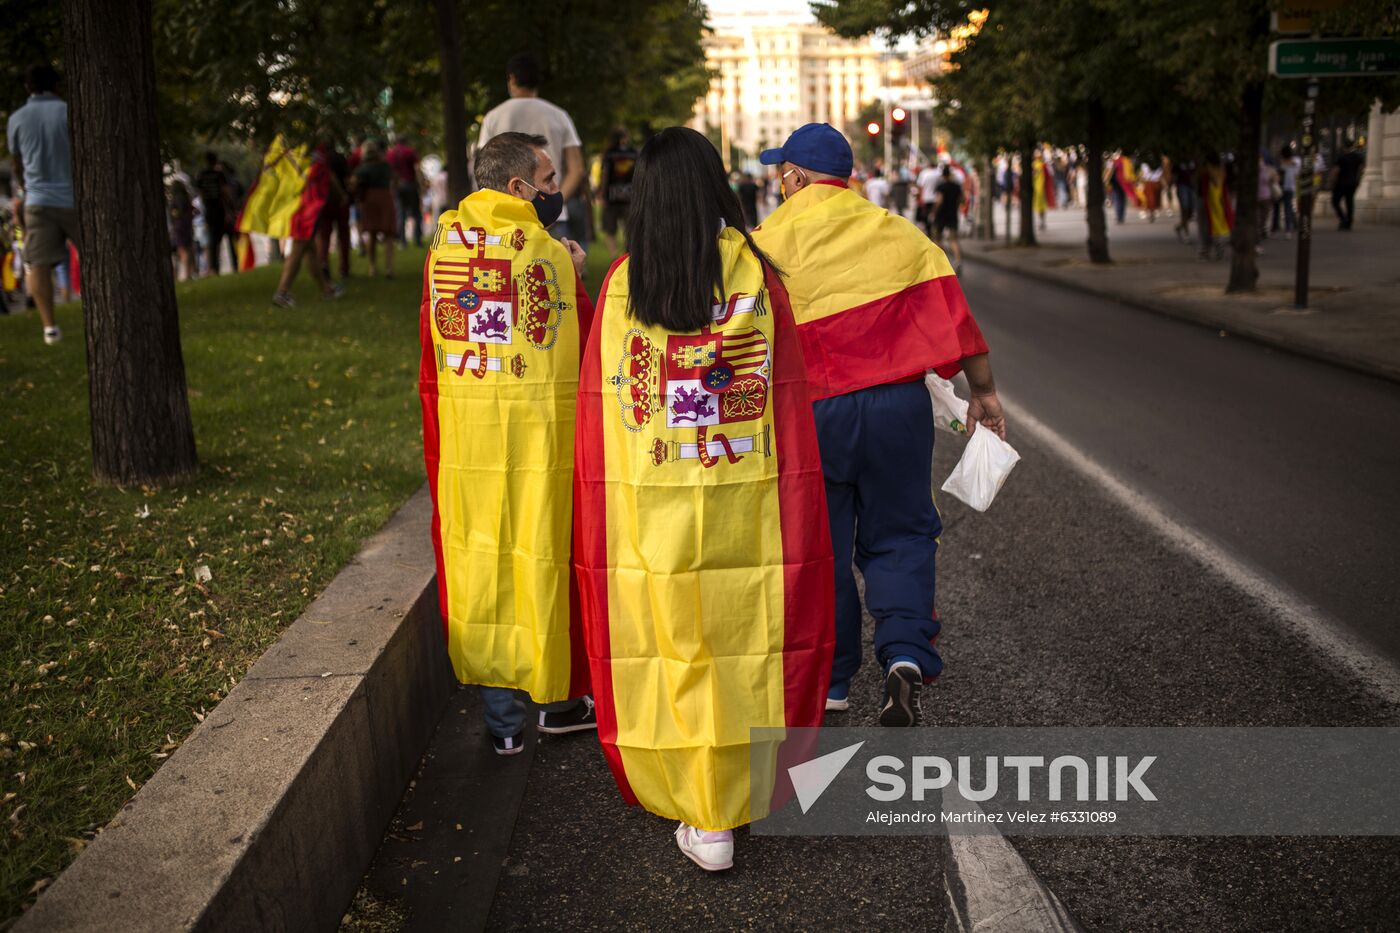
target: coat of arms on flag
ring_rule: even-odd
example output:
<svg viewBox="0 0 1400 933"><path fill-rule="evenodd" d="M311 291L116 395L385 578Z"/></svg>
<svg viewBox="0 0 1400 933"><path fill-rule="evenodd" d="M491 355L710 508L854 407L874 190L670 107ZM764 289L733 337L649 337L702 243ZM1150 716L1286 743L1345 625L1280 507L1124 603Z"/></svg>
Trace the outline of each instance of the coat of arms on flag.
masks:
<svg viewBox="0 0 1400 933"><path fill-rule="evenodd" d="M467 371L482 379L487 371L501 371L503 358L492 356L488 347L513 345L517 333L535 350L550 350L557 339L560 323L567 306L562 299L557 269L547 257L487 258L487 245L524 250L524 233L517 229L512 234L490 235L478 226L464 230L459 223L449 228L434 254L430 272L434 321L443 340L460 340L476 344L475 352L443 353L443 366L460 374ZM510 360L509 371L518 377L523 374L524 359L518 354Z"/></svg>
<svg viewBox="0 0 1400 933"><path fill-rule="evenodd" d="M667 335L664 353L639 330L628 331L616 374L609 379L615 388L625 427L636 433L652 420L659 400L665 403L664 427L671 430L696 429L694 444L657 436L650 450L655 465L682 459L699 459L706 468L716 466L722 458L735 463L746 453L759 452L771 457L770 431L762 419L767 406L771 365L768 337L749 322L766 314L760 296L735 295L713 307L714 323L693 335ZM757 421L753 434L736 436L728 431L712 433L711 428Z"/></svg>

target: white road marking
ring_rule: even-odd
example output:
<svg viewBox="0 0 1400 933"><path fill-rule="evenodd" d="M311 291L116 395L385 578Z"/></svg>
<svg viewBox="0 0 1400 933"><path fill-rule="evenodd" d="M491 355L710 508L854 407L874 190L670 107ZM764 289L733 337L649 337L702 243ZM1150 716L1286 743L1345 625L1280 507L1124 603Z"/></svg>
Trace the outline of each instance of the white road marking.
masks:
<svg viewBox="0 0 1400 933"><path fill-rule="evenodd" d="M1373 694L1390 703L1400 705L1400 667L1378 655L1370 645L1329 614L1285 586L1231 556L1221 544L1173 519L1154 499L1130 487L1020 405L1002 398L1011 431L1025 431L1080 473L1104 489L1128 511L1163 537L1168 543L1261 604L1281 625L1303 637L1317 649L1355 675Z"/></svg>

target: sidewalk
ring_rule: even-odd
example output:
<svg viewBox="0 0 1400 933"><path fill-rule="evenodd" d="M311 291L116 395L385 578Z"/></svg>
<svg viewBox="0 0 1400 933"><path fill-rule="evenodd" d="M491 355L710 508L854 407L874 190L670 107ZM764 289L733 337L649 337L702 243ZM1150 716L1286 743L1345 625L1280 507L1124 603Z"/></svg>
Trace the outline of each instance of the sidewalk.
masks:
<svg viewBox="0 0 1400 933"><path fill-rule="evenodd" d="M1296 242L1275 236L1265 241L1257 293L1227 296L1223 291L1229 275L1229 253L1219 261L1197 261L1198 241L1183 245L1172 231L1177 218L1161 216L1151 224L1130 210L1126 224L1116 225L1109 214L1109 247L1113 265L1096 266L1088 262L1085 244L1087 232L1083 209L1050 210L1046 231L1038 231L1039 248L1007 247L1003 211L997 210L998 241L962 240L966 258L1197 323L1393 381L1400 381L1400 227L1358 226L1349 233L1338 232L1329 209L1323 204L1315 218L1308 310L1298 311L1293 306Z"/></svg>

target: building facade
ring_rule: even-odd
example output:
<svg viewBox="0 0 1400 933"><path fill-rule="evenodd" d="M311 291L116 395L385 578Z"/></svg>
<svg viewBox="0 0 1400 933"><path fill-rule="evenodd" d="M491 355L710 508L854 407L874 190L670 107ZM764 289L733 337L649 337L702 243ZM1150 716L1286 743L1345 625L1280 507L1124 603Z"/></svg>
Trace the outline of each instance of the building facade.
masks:
<svg viewBox="0 0 1400 933"><path fill-rule="evenodd" d="M1360 222L1400 225L1400 112L1385 114L1377 102L1370 116L1366 145L1366 164L1356 201L1357 218Z"/></svg>
<svg viewBox="0 0 1400 933"><path fill-rule="evenodd" d="M844 131L859 118L864 107L886 95L906 92L901 55L877 48L869 39L846 40L814 23L782 22L760 13L735 15L713 24L714 32L703 41L713 77L708 93L697 101L690 126L719 137L751 157L766 147L779 145L794 130L807 122L826 122Z"/></svg>

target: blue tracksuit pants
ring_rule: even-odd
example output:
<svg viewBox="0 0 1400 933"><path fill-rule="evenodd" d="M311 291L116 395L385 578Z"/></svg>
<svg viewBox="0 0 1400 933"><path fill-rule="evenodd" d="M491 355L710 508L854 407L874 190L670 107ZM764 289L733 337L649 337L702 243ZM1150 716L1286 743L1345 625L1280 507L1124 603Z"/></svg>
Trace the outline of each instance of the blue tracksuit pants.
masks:
<svg viewBox="0 0 1400 933"><path fill-rule="evenodd" d="M943 664L933 644L940 627L934 612L936 552L942 525L931 494L931 470L934 435L931 399L922 381L876 386L815 402L814 411L823 467L835 564L836 641L832 675L832 685L847 684L862 662L862 609L851 562L864 576L866 605L875 620L875 654L882 666L899 655L916 659L926 678L938 675Z"/></svg>

